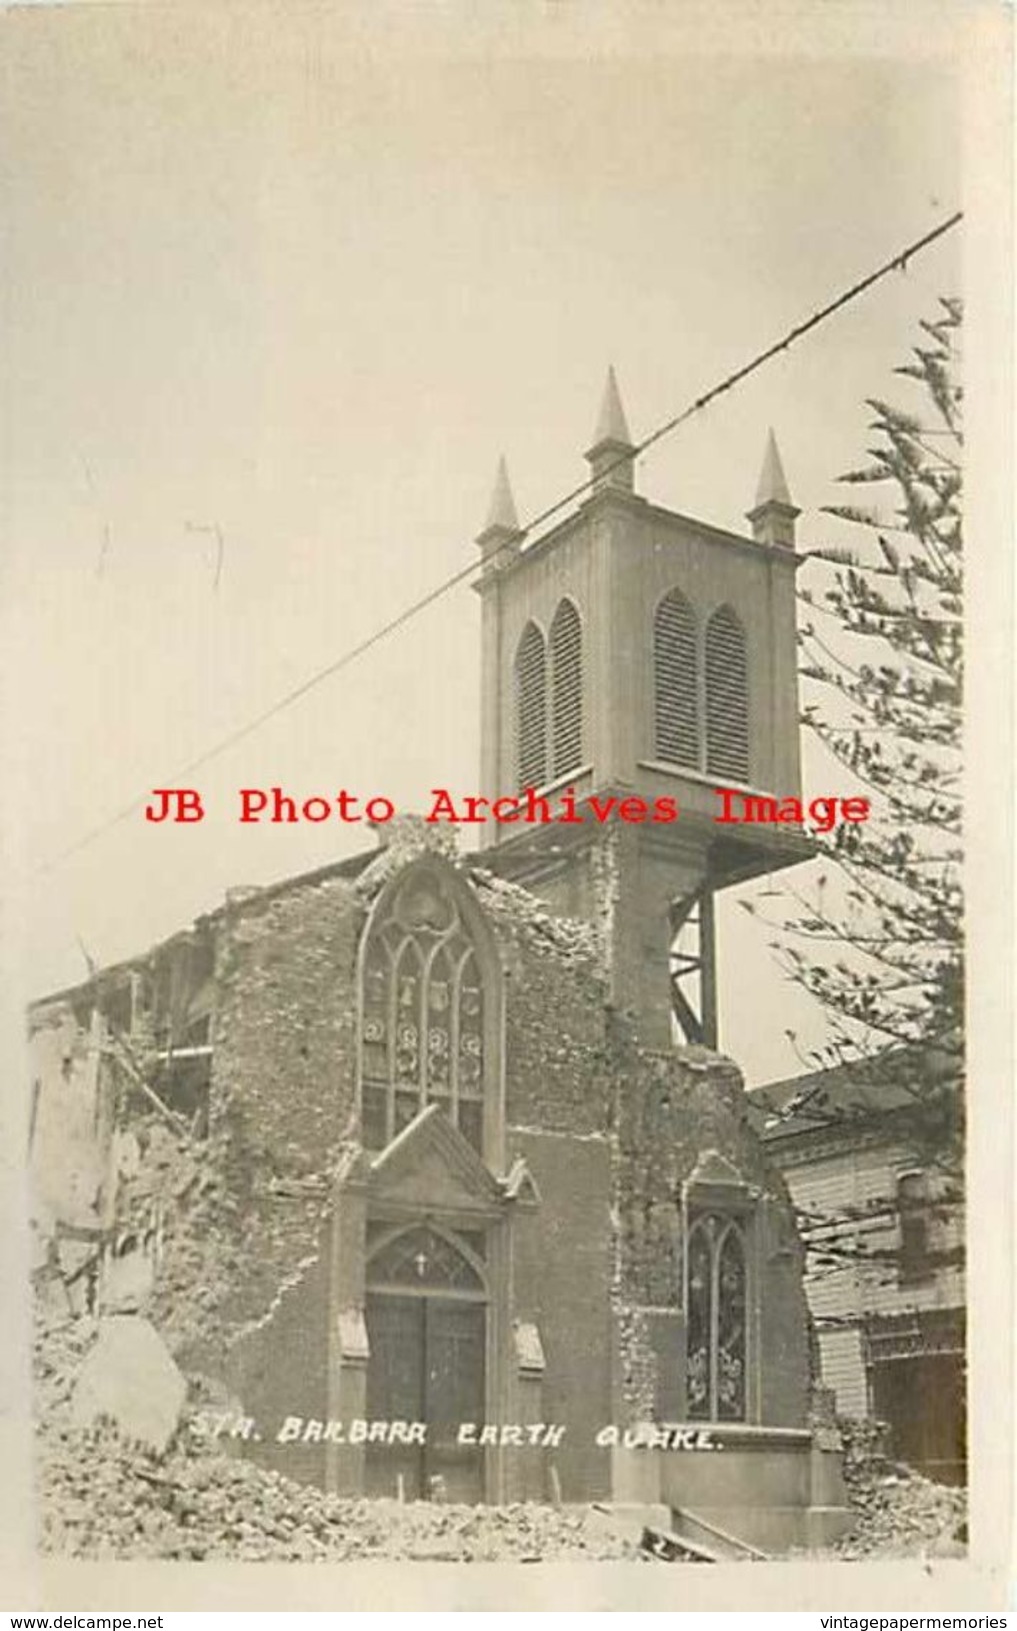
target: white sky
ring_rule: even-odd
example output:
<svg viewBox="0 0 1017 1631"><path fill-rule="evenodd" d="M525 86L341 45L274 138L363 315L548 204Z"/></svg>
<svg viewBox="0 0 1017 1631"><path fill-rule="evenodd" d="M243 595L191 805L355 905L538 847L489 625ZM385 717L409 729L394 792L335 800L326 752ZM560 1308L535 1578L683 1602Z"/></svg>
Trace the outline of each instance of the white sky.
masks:
<svg viewBox="0 0 1017 1631"><path fill-rule="evenodd" d="M930 5L903 53L898 43L910 6L853 7L854 43L846 42L843 7L824 8L824 34L788 35L786 7L641 9L493 8L482 26L463 8L83 8L7 18L0 138L6 207L4 597L9 613L8 793L17 812L13 857L32 897L21 972L34 995L84 975L78 935L102 963L137 952L218 903L227 885L271 881L365 846L371 836L357 827L238 827L235 788L277 783L303 797L345 787L419 809L432 786L477 790L479 605L466 586L199 775L210 817L199 828L150 827L136 814L46 874L33 870L472 558L499 454L505 451L523 519L582 478L605 369L613 360L636 438L962 203L959 110L943 7ZM832 478L864 458L867 395L894 395L893 374L940 295L959 291L959 234L952 235L645 458L636 480L650 499L737 529L752 501L768 424L776 427L806 546L828 537L817 508L837 497ZM721 914L722 1037L753 1080L796 1071L784 1027L816 1037L816 1020L779 977L758 930L726 904ZM210 536L188 527L219 525L226 548L216 589ZM835 790L828 768L806 757L810 793Z"/></svg>

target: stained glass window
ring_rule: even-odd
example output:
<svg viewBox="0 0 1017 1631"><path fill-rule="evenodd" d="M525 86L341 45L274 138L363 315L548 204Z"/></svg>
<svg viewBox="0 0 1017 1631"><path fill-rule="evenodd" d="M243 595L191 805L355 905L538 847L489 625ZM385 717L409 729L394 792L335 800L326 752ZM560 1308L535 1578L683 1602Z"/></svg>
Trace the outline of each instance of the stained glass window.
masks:
<svg viewBox="0 0 1017 1631"><path fill-rule="evenodd" d="M687 1413L690 1419L744 1421L747 1411L747 1270L744 1234L738 1220L711 1213L696 1216L690 1226L687 1256Z"/></svg>
<svg viewBox="0 0 1017 1631"><path fill-rule="evenodd" d="M383 1149L428 1103L439 1103L476 1149L482 1150L483 1132L485 999L477 955L452 894L436 871L415 868L380 919L372 925L362 964L361 1035L363 1137L368 1148Z"/></svg>

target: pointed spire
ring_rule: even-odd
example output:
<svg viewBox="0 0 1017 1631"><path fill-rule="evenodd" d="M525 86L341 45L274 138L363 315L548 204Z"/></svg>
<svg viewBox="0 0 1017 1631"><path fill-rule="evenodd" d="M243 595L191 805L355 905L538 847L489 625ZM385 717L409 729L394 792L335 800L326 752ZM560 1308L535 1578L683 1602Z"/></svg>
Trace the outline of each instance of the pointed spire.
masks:
<svg viewBox="0 0 1017 1631"><path fill-rule="evenodd" d="M778 503L792 508L792 502L775 435L772 426L768 432L763 464L756 493L755 508L771 503Z"/></svg>
<svg viewBox="0 0 1017 1631"><path fill-rule="evenodd" d="M502 456L499 461L487 519L484 532L496 529L512 533L519 531L519 522L505 457Z"/></svg>
<svg viewBox="0 0 1017 1631"><path fill-rule="evenodd" d="M793 549L795 545L795 520L801 512L793 503L774 432L770 427L754 505L747 515L754 539L762 544Z"/></svg>
<svg viewBox="0 0 1017 1631"><path fill-rule="evenodd" d="M519 522L505 458L499 460L486 523L476 541L481 550L483 570L486 575L506 565L519 554L523 537Z"/></svg>
<svg viewBox="0 0 1017 1631"><path fill-rule="evenodd" d="M598 493L606 489L631 493L634 489L634 447L622 403L614 367L610 366L608 370L595 433L594 443L585 455L594 477L594 492Z"/></svg>
<svg viewBox="0 0 1017 1631"><path fill-rule="evenodd" d="M614 367L610 365L607 374L594 439L594 446L610 441L625 446L632 446L630 433L621 399Z"/></svg>

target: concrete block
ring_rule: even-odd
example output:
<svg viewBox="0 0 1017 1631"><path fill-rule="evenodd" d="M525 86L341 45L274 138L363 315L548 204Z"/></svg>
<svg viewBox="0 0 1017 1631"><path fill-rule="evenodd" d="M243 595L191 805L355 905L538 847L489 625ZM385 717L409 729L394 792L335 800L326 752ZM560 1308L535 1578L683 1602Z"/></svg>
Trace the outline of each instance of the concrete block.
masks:
<svg viewBox="0 0 1017 1631"><path fill-rule="evenodd" d="M100 1293L101 1307L112 1314L140 1311L153 1293L155 1278L155 1263L150 1253L137 1246L121 1256L109 1256L104 1265Z"/></svg>
<svg viewBox="0 0 1017 1631"><path fill-rule="evenodd" d="M76 1380L71 1403L72 1420L76 1426L89 1426L101 1417L110 1417L125 1436L160 1452L166 1448L179 1423L187 1391L187 1382L151 1322L136 1316L116 1316L101 1321L96 1345L91 1349Z"/></svg>

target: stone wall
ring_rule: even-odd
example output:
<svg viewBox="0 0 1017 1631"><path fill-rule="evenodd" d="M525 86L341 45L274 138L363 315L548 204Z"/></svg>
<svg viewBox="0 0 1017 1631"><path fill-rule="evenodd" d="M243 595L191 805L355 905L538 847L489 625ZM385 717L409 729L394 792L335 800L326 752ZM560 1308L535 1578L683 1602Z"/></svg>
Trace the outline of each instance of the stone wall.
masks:
<svg viewBox="0 0 1017 1631"><path fill-rule="evenodd" d="M601 1498L609 1494L609 1457L595 1442L598 1431L612 1421L611 1354L611 1287L614 1259L611 1183L612 1155L610 1141L601 1136L580 1137L514 1130L510 1135L514 1148L524 1156L543 1197L529 1242L524 1236L514 1252L516 1307L539 1328L546 1364L541 1406L544 1421L567 1427L563 1442L554 1457L565 1501Z"/></svg>
<svg viewBox="0 0 1017 1631"><path fill-rule="evenodd" d="M212 1127L223 1127L251 1161L279 1176L298 1177L320 1170L325 1154L356 1129L356 957L366 911L353 885L344 878L331 878L260 895L225 913L219 936L216 975L218 996L214 1040Z"/></svg>
<svg viewBox="0 0 1017 1631"><path fill-rule="evenodd" d="M611 1093L602 966L597 938L588 926L555 917L527 891L484 872L474 875L477 896L495 934L504 971L506 997L505 1042L506 1118L508 1126L582 1135L608 1132L611 1116Z"/></svg>
<svg viewBox="0 0 1017 1631"><path fill-rule="evenodd" d="M324 1484L326 1448L320 1441L287 1438L282 1432L287 1417L320 1423L328 1418L329 1314L329 1224L322 1228L316 1255L280 1289L262 1320L242 1333L231 1345L227 1375L231 1390L255 1424L252 1437L244 1442L245 1455L296 1480Z"/></svg>
<svg viewBox="0 0 1017 1631"><path fill-rule="evenodd" d="M761 1144L748 1123L742 1077L732 1062L699 1047L653 1055L631 1045L620 1028L615 1037L618 1062L618 1113L615 1184L619 1235L615 1294L621 1333L620 1405L639 1414L669 1389L661 1364L661 1313L669 1308L680 1318L683 1266L681 1195L704 1151L718 1152L750 1189L757 1226L757 1278L753 1300L760 1421L788 1426L805 1425L810 1381L807 1313L802 1282L802 1252L784 1179L766 1161Z"/></svg>
<svg viewBox="0 0 1017 1631"><path fill-rule="evenodd" d="M221 922L216 959L217 994L211 1098L211 1143L230 1198L237 1271L217 1312L217 1323L229 1338L263 1316L282 1286L314 1255L325 1213L330 1175L341 1152L356 1134L356 959L367 905L354 879L326 876L255 894L226 909Z"/></svg>

